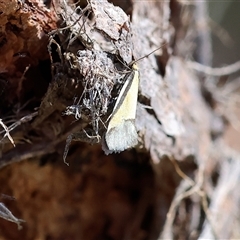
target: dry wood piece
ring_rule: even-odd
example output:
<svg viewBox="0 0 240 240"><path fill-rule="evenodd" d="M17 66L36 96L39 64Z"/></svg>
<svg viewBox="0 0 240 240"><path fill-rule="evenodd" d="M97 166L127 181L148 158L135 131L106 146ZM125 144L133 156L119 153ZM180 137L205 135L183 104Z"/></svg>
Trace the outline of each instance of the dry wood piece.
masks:
<svg viewBox="0 0 240 240"><path fill-rule="evenodd" d="M188 5L179 1L113 1L101 0L77 1L57 0L47 1L39 0L17 1L0 1L0 127L1 147L0 170L1 193L13 197L15 202L1 196L0 209L0 223L1 239L76 239L149 240L160 239L239 238L239 233L234 226L240 225L234 213L238 213L239 194L237 190L239 170L239 154L228 149L223 135L227 121L238 126L237 113L238 85L227 83L221 88L217 76L231 74L239 69L239 63L222 68L212 69L187 60L185 56L193 56L193 47L200 30L196 27L198 19L206 19L205 12L200 9L206 2ZM128 150L106 156L104 152L114 152L118 138L109 149L109 133L116 125L114 115L126 112L118 110L123 106L136 106L126 103L133 83L136 91L139 83L136 112L129 117L138 144L132 144ZM208 32L199 37L196 59L210 60L212 56L204 56L203 49L209 36ZM21 232L7 220L20 224L23 218L25 222ZM214 81L203 81L204 73L215 77ZM117 134L125 134L132 142L126 127ZM62 158L70 165L63 164Z"/></svg>

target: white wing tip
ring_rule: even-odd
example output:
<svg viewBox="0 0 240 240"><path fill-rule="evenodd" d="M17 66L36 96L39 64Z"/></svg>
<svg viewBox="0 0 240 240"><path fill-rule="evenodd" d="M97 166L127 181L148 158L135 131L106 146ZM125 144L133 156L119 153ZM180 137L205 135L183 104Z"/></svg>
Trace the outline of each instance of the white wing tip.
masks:
<svg viewBox="0 0 240 240"><path fill-rule="evenodd" d="M105 137L105 143L103 143L103 149L106 155L110 154L114 152L120 152L133 147L137 145L138 143L138 136L135 125L133 120L129 119L130 120L125 120L121 122L118 126L113 128L106 132Z"/></svg>

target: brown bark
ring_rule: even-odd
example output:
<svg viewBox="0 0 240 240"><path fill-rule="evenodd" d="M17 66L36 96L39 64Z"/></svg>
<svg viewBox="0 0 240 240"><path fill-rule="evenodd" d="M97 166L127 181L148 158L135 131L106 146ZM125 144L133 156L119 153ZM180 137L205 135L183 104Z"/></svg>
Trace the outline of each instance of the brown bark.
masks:
<svg viewBox="0 0 240 240"><path fill-rule="evenodd" d="M234 238L238 233L231 223L238 220L234 214L239 211L237 205L239 194L232 188L222 194L221 189L226 189L224 183L232 172L231 186L237 185L238 166L237 161L240 155L229 150L224 140L224 113L217 110L223 106L217 98L220 90L214 84L214 90L204 83L204 75L198 75L191 67L186 57L194 55L194 40L200 36L199 44L205 46L208 33L199 35L197 24L194 13L201 6L183 6L177 1L113 1L115 6L104 0L98 1L93 0L78 6L76 11L63 1L54 1L48 6L39 1L0 1L1 18L0 23L1 28L0 61L1 78L0 85L0 115L3 127L8 126L2 132L2 155L0 160L2 189L0 193L15 197L15 201L3 198L2 200L15 216L25 220L21 232L10 222L0 219L1 239L132 239L197 239L200 235L204 238ZM113 73L113 79L117 79L128 73L131 61L147 56L137 62L140 74L140 83L136 119L135 123L139 138L139 144L133 149L116 154L105 155L98 140L104 137L106 129L103 123L108 119L113 107L112 102L117 98L117 90L122 83L117 82L105 82L104 74L110 77L111 71L106 72L117 64L121 65L121 71ZM100 51L94 53L95 61L89 65L85 76L84 62L78 62L78 52L95 48ZM80 100L83 107L80 119L64 115L69 106L76 106L74 99ZM226 223L221 212L228 195L234 196L234 202L226 206L231 213ZM66 140L70 136L79 142L71 142L67 158L68 166L62 162ZM201 46L197 47L195 54L208 64L212 56L202 56ZM104 88L112 94L99 95L95 85L104 83ZM98 75L94 72L104 59L108 69ZM93 100L89 103L85 89L93 94ZM89 72L94 73L94 77L86 81ZM114 64L107 62L106 51ZM223 225L228 223L228 231L223 231ZM230 158L234 161L230 165L225 160ZM15 146L10 142L12 136ZM211 210L219 212L212 215ZM161 45L161 49L153 53Z"/></svg>

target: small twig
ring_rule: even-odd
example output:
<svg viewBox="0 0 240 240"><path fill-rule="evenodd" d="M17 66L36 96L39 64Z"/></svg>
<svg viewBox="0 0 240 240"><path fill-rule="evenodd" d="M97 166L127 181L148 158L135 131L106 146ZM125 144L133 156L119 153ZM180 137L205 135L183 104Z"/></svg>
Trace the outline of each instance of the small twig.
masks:
<svg viewBox="0 0 240 240"><path fill-rule="evenodd" d="M171 160L174 165L176 171L179 175L179 176L183 178L182 184L178 189L178 193L176 193L175 197L173 200L167 215L167 219L164 226L163 232L161 237L166 238L170 237L169 236L168 234L173 231L170 231L172 224L173 226L175 216L177 212L177 208L182 200L188 197L189 197L195 193L199 195L201 197L202 201L202 206L205 213L213 234L216 239L217 239L217 235L214 226L213 222L211 219L208 208L207 199L206 193L202 190L201 191L201 187L203 184L204 169L202 165L200 168L198 175L198 179L196 183L191 179L181 170L176 162L172 157ZM192 187L188 190L186 189L190 187Z"/></svg>
<svg viewBox="0 0 240 240"><path fill-rule="evenodd" d="M66 141L65 148L63 156L63 160L66 165L69 166L69 164L66 160L69 149L69 147L71 143L73 138L73 134L71 134L67 137Z"/></svg>
<svg viewBox="0 0 240 240"><path fill-rule="evenodd" d="M10 132L6 125L2 122L2 119L0 119L0 124L4 129L6 133L4 135L2 139L3 139L7 136L9 140L15 148L15 144L13 139L10 134ZM2 141L1 139L0 143Z"/></svg>
<svg viewBox="0 0 240 240"><path fill-rule="evenodd" d="M214 21L210 18L208 18L208 23L211 28L213 34L215 34L222 43L222 44L226 46L233 45L234 43L234 42L230 35L228 31L221 26L221 25Z"/></svg>
<svg viewBox="0 0 240 240"><path fill-rule="evenodd" d="M0 203L0 217L6 220L16 223L18 226L18 230L20 230L22 228L21 223L26 221L24 221L24 220L16 218L8 208L2 203Z"/></svg>
<svg viewBox="0 0 240 240"><path fill-rule="evenodd" d="M43 141L39 144L35 144L31 147L31 151L30 151L28 146L27 149L21 150L17 148L11 150L3 156L0 160L0 169L8 165L13 163L22 161L30 158L34 158L46 155L47 154L52 153L56 151L55 146L66 139L71 133L72 132L76 132L83 128L82 124L78 124L78 125L69 131L59 137L54 141L50 141L50 142Z"/></svg>
<svg viewBox="0 0 240 240"><path fill-rule="evenodd" d="M195 182L182 171L176 161L173 157L170 157L170 159L174 166L176 171L181 178L186 180L186 182L187 180L190 186L194 186L195 184Z"/></svg>
<svg viewBox="0 0 240 240"><path fill-rule="evenodd" d="M1 193L0 195L0 199L5 199L12 200L16 200L16 198L15 197L4 194Z"/></svg>
<svg viewBox="0 0 240 240"><path fill-rule="evenodd" d="M12 124L8 127L8 131L10 132L16 128L18 126L19 126L24 123L31 121L34 117L38 115L38 112L34 112L34 113L29 114L23 117L14 123ZM4 132L2 131L0 133L1 134Z"/></svg>
<svg viewBox="0 0 240 240"><path fill-rule="evenodd" d="M218 77L226 75L230 75L240 70L240 61L237 61L237 62L227 66L226 67L214 68L207 66L205 66L201 64L196 62L188 61L187 63L188 67L197 71L200 72L204 73L204 74L213 76Z"/></svg>

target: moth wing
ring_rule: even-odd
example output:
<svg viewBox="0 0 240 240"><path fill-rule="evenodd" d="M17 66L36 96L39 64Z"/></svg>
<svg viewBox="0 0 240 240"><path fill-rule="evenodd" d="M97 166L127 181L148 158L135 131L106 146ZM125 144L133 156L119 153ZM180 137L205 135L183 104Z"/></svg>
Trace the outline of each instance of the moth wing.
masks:
<svg viewBox="0 0 240 240"><path fill-rule="evenodd" d="M123 87L120 93L117 101L114 108L113 113L108 126L105 136L105 146L103 148L106 154L114 152L119 152L124 150L135 146L138 142L138 136L137 131L135 126L135 122L137 102L139 81L139 75L138 70L136 65L133 65L133 77L131 73Z"/></svg>

